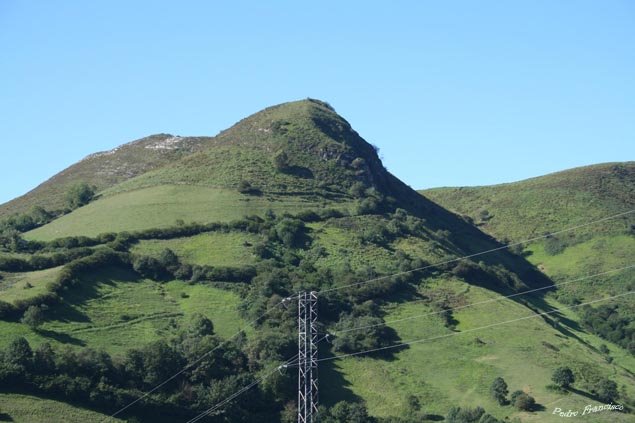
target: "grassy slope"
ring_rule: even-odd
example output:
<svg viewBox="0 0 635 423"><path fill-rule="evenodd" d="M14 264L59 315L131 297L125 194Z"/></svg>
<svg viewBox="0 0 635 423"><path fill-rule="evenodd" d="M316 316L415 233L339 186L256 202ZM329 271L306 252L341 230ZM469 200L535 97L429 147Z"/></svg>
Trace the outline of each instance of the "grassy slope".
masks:
<svg viewBox="0 0 635 423"><path fill-rule="evenodd" d="M255 258L249 247L260 239L256 235L234 232L228 233L206 233L187 238L183 238L168 240L152 240L142 241L133 247L132 252L157 257L164 249L168 248L175 252L183 261L189 264L220 266L241 266L254 264Z"/></svg>
<svg viewBox="0 0 635 423"><path fill-rule="evenodd" d="M119 354L130 348L140 347L149 342L162 338L169 329L173 318L177 323L195 312L199 312L209 317L215 323L217 334L226 337L232 336L244 324L237 311L238 296L232 292L205 285L190 285L177 281L162 283L138 279L130 272L113 268L85 280L78 286L65 293L63 305L54 307L48 312L52 321L47 322L36 332L17 322L0 321L0 344L5 345L16 336L24 336L35 345L45 341L54 344L86 345L96 349L103 349L111 353Z"/></svg>
<svg viewBox="0 0 635 423"><path fill-rule="evenodd" d="M70 186L79 182L85 182L95 186L98 190L102 190L199 150L211 140L205 137L185 137L176 139L170 134L157 134L121 146L107 152L93 154L59 173L26 194L4 204L0 205L0 219L15 213L27 212L34 206L41 206L49 210L56 210L64 207L64 194ZM168 145L162 146L170 148L159 148L167 141Z"/></svg>
<svg viewBox="0 0 635 423"><path fill-rule="evenodd" d="M635 161L622 163L609 163L577 168L509 184L477 187L440 188L421 191L424 196L457 213L469 216L484 230L500 239L504 238L519 241L535 236L599 219L635 208ZM630 215L629 219L619 219L576 231L577 235L623 232L627 229L629 224L635 224L635 215ZM487 211L492 217L485 220L480 217L482 211Z"/></svg>
<svg viewBox="0 0 635 423"><path fill-rule="evenodd" d="M323 104L307 101L273 107L244 120L206 143L206 149L107 189L97 201L28 234L32 239L50 239L67 235L84 235L171 225L178 219L189 221L231 220L245 214L262 213L266 208L295 212L304 207L329 206L350 207L348 188L354 181L365 181L387 195L398 197L401 205L420 211L428 219L429 238L402 238L384 247L360 243L356 234L377 217L342 218L350 227L337 222L309 224L315 244L325 248L327 255L318 261L318 267L333 267L348 262L356 269L371 264L381 271L394 270L393 256L397 249L432 262L456 253L488 249L494 245L488 238L443 209L415 195L382 168L374 150ZM494 406L486 393L491 379L500 374L510 381L513 388L528 386L544 406L556 398L544 389L552 364L569 358L581 360L580 368L591 365L606 369L608 365L576 341L559 338L553 329L538 319L483 334L486 346L474 345L472 335L460 335L440 342L418 345L397 354L393 362L370 358L337 360L337 373L324 369L322 393L326 403L348 397L347 387L367 401L373 414L384 415L402 413L406 394L419 395L427 411L442 415L453 405L481 404L500 417L514 412ZM1 344L20 333L36 344L46 339L53 342L83 344L117 353L158 338L168 329L170 319L180 319L197 310L209 315L223 337L235 332L240 323L236 309L237 295L207 286L172 282L165 284L135 280L132 275L113 270L96 276L65 295L65 307L53 309L59 319L46 324L38 335L19 323L0 322ZM153 254L168 246L194 264L246 264L251 258L241 246L246 237L233 234L207 234L187 239L143 242L135 246L136 251ZM512 302L505 306L458 312L459 330L530 313ZM393 325L403 341L448 332L436 318ZM475 301L495 294L457 281L437 281L434 290L451 289L464 293L464 301ZM386 308L388 320L428 310L423 304L399 303ZM272 158L280 149L288 152L292 171L280 172L273 169ZM262 190L262 196L245 196L235 190L240 180L247 180ZM543 334L564 352L560 355L544 351ZM501 260L510 266L521 266L517 260L497 254L482 259ZM616 352L615 363L634 369L631 358ZM352 168L351 162L360 155L367 163L362 169ZM601 342L596 336L579 334L595 346ZM545 221L561 223L575 214L570 210L570 217ZM438 229L449 229L450 235L438 234ZM554 187L556 199L564 194Z"/></svg>
<svg viewBox="0 0 635 423"><path fill-rule="evenodd" d="M87 205L46 225L26 233L27 239L49 240L65 236L82 235L95 235L106 232L116 232L173 226L178 219L188 222L198 221L202 223L233 220L249 214L263 214L266 209L271 209L279 212L298 211L304 208L315 207L315 203L293 198L262 197L243 195L234 190L195 186L162 185L123 193L103 198Z"/></svg>
<svg viewBox="0 0 635 423"><path fill-rule="evenodd" d="M366 400L371 412L376 415L407 415L406 397L413 394L418 397L424 411L430 414L444 415L450 407L458 405L480 405L499 418L519 416L523 421L534 422L561 421L551 416L554 407L577 409L596 402L578 394L563 395L546 390L552 370L561 365L571 366L576 373L592 378L603 373L615 378L620 385L627 385L632 396L635 379L621 368L634 369L635 358L626 354L620 348L611 345L610 350L616 351L614 363L610 365L596 352L574 339L566 337L538 318L412 345L407 349L395 354L393 359L387 360L365 357L338 359L322 372L322 386L328 386L329 382L341 383L343 378L344 391L323 389L322 399L329 404L344 396L357 396ZM475 328L532 314L528 309L509 299L466 309L454 313L458 331ZM510 390L523 389L531 393L546 410L533 413L520 413L509 407L499 407L489 396L490 381L501 375L510 384ZM407 341L438 336L452 333L436 315L391 324L403 342ZM490 291L451 280L437 280L431 285L456 292L466 304L496 297ZM386 320L396 320L431 312L430 308L421 303L409 302L386 307ZM574 329L573 333L596 348L605 342L592 335ZM608 414L595 417L596 422L627 421L632 417ZM552 350L545 343L555 346L559 351Z"/></svg>
<svg viewBox="0 0 635 423"><path fill-rule="evenodd" d="M107 417L107 415L62 402L28 395L12 394L0 393L0 421L9 421L17 423L73 423L96 422L101 421ZM108 421L115 422L125 422L118 418L112 418Z"/></svg>
<svg viewBox="0 0 635 423"><path fill-rule="evenodd" d="M47 283L55 279L61 267L38 271L19 273L2 273L3 279L0 279L0 300L12 303L18 300L22 300L30 298L46 292L45 288Z"/></svg>

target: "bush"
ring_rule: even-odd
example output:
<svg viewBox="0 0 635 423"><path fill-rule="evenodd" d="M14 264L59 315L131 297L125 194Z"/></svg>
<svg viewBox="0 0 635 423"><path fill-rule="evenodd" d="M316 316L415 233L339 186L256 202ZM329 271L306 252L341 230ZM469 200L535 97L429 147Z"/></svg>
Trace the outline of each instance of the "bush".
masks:
<svg viewBox="0 0 635 423"><path fill-rule="evenodd" d="M288 169L290 165L289 162L289 158L285 151L279 151L273 158L273 163L275 168L280 171L284 171Z"/></svg>
<svg viewBox="0 0 635 423"><path fill-rule="evenodd" d="M241 180L238 185L238 191L243 194L250 194L256 191L257 191L251 184L251 183L245 180Z"/></svg>
<svg viewBox="0 0 635 423"><path fill-rule="evenodd" d="M136 256L133 261L133 269L137 272L142 276L149 279L156 280L161 280L165 278L168 274L167 270L160 261L152 257L146 256Z"/></svg>
<svg viewBox="0 0 635 423"><path fill-rule="evenodd" d="M32 329L36 329L44 322L44 318L42 310L39 306L33 305L35 306L29 306L22 317L21 322L27 325Z"/></svg>
<svg viewBox="0 0 635 423"><path fill-rule="evenodd" d="M95 189L84 182L81 182L77 184L72 186L68 190L66 194L66 202L68 207L72 210L82 206L89 203L93 198L95 194Z"/></svg>
<svg viewBox="0 0 635 423"><path fill-rule="evenodd" d="M530 411L534 408L535 404L535 399L531 396L522 391L518 390L511 394L511 402L518 410L525 411Z"/></svg>
<svg viewBox="0 0 635 423"><path fill-rule="evenodd" d="M275 227L275 233L277 237L285 246L293 248L300 246L302 242L305 228L304 223L300 220L289 218L283 218Z"/></svg>
<svg viewBox="0 0 635 423"><path fill-rule="evenodd" d="M336 404L324 414L323 412L322 421L324 423L373 423L377 420L369 415L365 405L361 403L353 403L342 401Z"/></svg>
<svg viewBox="0 0 635 423"><path fill-rule="evenodd" d="M351 315L344 315L335 326L335 333L341 333L333 340L333 345L335 350L348 353L384 347L390 345L388 329L384 326L382 318L364 316L362 317L355 317Z"/></svg>
<svg viewBox="0 0 635 423"><path fill-rule="evenodd" d="M507 402L508 386L502 377L497 377L493 382L490 388L490 392L493 398L501 405L505 405Z"/></svg>
<svg viewBox="0 0 635 423"><path fill-rule="evenodd" d="M485 413L485 410L481 407L470 408L468 407L463 408L459 407L452 407L446 417L447 423L478 423L481 418Z"/></svg>
<svg viewBox="0 0 635 423"><path fill-rule="evenodd" d="M618 386L617 386L616 382L606 378L602 378L592 387L591 391L602 401L608 403L615 401L619 398Z"/></svg>
<svg viewBox="0 0 635 423"><path fill-rule="evenodd" d="M573 384L575 380L574 375L571 369L567 367L560 367L555 370L552 375L551 380L557 385L561 388L567 389Z"/></svg>
<svg viewBox="0 0 635 423"><path fill-rule="evenodd" d="M550 236L545 240L544 247L545 253L552 256L559 254L564 251L566 246L563 241L554 236Z"/></svg>

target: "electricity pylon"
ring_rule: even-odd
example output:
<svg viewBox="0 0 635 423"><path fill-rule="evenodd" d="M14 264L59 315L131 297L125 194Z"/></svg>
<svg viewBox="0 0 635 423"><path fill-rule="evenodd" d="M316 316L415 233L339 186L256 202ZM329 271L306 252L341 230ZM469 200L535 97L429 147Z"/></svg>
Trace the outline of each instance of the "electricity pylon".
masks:
<svg viewBox="0 0 635 423"><path fill-rule="evenodd" d="M318 350L317 345L318 341L317 316L317 292L313 291L311 292L303 292L299 294L298 303L298 338L299 352L298 391L298 423L316 423L318 411Z"/></svg>

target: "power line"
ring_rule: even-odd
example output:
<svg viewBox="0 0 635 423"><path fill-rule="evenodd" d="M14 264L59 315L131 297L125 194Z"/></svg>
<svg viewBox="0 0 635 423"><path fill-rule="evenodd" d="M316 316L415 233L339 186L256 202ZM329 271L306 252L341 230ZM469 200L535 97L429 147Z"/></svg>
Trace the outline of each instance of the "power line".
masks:
<svg viewBox="0 0 635 423"><path fill-rule="evenodd" d="M237 397L248 390L257 385L272 375L276 370L280 370L283 368L294 366L299 364L299 354L296 354L295 356L280 365L276 367L271 371L266 374L265 376L243 388L208 409L187 422L188 423L193 423L210 414ZM316 342L316 344L320 342L328 336L323 336L323 337Z"/></svg>
<svg viewBox="0 0 635 423"><path fill-rule="evenodd" d="M548 289L567 285L584 280L628 269L635 267L635 263L631 265L591 275L582 277L561 283L551 285L521 292L512 294L507 296L502 296L478 302L452 308L411 316L405 318L393 320L371 325L353 327L348 329L333 331L334 334L340 334L358 330L367 329L415 319L423 317L445 313L464 309L479 305L495 302Z"/></svg>
<svg viewBox="0 0 635 423"><path fill-rule="evenodd" d="M253 325L272 311L294 297L290 297L284 299L266 311L258 317L250 322L229 338L223 341L218 345L205 353L191 363L190 363L178 372L146 392L144 394L120 409L111 415L103 419L101 423L106 422L141 400L147 397L154 392L199 363L205 358L223 346L243 332L248 327Z"/></svg>
<svg viewBox="0 0 635 423"><path fill-rule="evenodd" d="M630 291L626 293L578 304L524 317L495 323L488 325L434 337L415 340L384 347L377 348L353 353L345 354L319 359L318 362L326 361L330 361L338 359L381 351L419 343L441 339L476 331L529 319L551 314L566 310L626 296L635 293L635 291ZM260 379L241 389L229 397L210 408L193 419L190 420L186 423L193 423L208 415L266 379L277 370L286 364L293 362L298 355L288 360L282 365L277 367ZM323 336L318 342L320 342L327 337Z"/></svg>
<svg viewBox="0 0 635 423"><path fill-rule="evenodd" d="M209 415L224 405L228 403L253 387L257 385L269 377L274 373L279 370L281 366L276 366L276 367L259 379L255 380L255 381L239 390L222 401L211 407L190 420L187 421L187 423L194 423Z"/></svg>
<svg viewBox="0 0 635 423"><path fill-rule="evenodd" d="M377 277L364 281L326 289L317 292L322 294L343 289L362 285L416 272L443 265L456 262L505 249L518 245L520 245L549 237L584 227L630 214L635 212L635 208L628 211L609 216L604 218L578 225L543 235L518 242L508 244L491 249L452 259L431 264L421 267L388 275Z"/></svg>
<svg viewBox="0 0 635 423"><path fill-rule="evenodd" d="M571 309L617 298L633 294L635 291L629 291L629 292L597 300L595 300L579 304L532 315L506 321L496 323L480 327L438 336L434 337L415 340L401 343L389 346L372 349L353 353L344 354L336 356L319 359L318 362L324 361L328 361L375 352L386 350L433 340L441 339L489 328L515 322L551 314L564 310Z"/></svg>
<svg viewBox="0 0 635 423"><path fill-rule="evenodd" d="M541 239L577 229L594 224L609 220L635 212L635 209L631 210L586 223L522 241L505 245L500 247L445 261L432 264L418 268L383 276L352 284L327 289L316 292L320 294L366 284L435 267L482 255ZM141 396L101 421L102 423L107 421L151 394L186 371L199 363L206 357L236 337L248 327L253 325L272 311L289 300L297 296L291 296L281 301L250 322L233 335L211 350L205 353L200 357L167 379L146 392Z"/></svg>

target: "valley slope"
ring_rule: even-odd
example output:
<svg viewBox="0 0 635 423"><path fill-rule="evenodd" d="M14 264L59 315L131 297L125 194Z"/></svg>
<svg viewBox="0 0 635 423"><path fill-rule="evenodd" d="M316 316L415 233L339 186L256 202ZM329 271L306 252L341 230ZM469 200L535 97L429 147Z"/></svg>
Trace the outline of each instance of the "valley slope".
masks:
<svg viewBox="0 0 635 423"><path fill-rule="evenodd" d="M623 347L583 327L576 307L553 314L553 308L571 307L590 297L590 290L578 292L576 301L565 301L568 290L504 297L598 271L612 271L633 259L630 236L621 221L599 226L608 253L592 268L573 266L557 273L566 266L539 262L541 242L514 253L499 248L504 237L518 238L592 220L609 211L620 210L632 201L631 167L626 167L626 184L601 182L594 190L594 209L568 201L567 215L520 224L495 219L507 215L488 191L488 223L466 216L481 199L435 191L418 194L384 168L374 148L325 102L310 99L266 108L213 137L181 138L157 135L87 159L66 170L27 195L0 207L4 216L39 206L52 211L63 207L68 186L82 181L95 186L98 195L89 203L23 234L8 226L0 238L0 348L25 351L14 339L23 338L40 351L49 343L53 352L38 353L18 364L4 357L6 373L0 372L1 401L38 386L38 395L64 400L110 414L171 374L172 365L193 365L182 377L128 410L124 417L141 421L185 421L291 357L297 350L295 308L278 306L281 300L303 290L320 290L320 320L324 330L340 335L319 344L324 358L417 340L415 344L387 350L386 354L364 354L325 361L320 367L320 390L325 414L340 401L362 405L378 422L439 420L453 407L483 406L491 416L529 421L560 421L551 415L551 403L577 407L600 400L590 391L608 375L617 383L627 404L635 394L635 358ZM294 371L276 373L208 421L293 421ZM489 393L490 383L501 375L514 390L521 389L535 397L539 406L528 412L494 402ZM595 298L620 293L619 282L631 280L633 273L615 272L579 286L600 286ZM577 376L576 391L565 392L549 389L551 371L566 364ZM568 238L563 255L580 248L593 255L589 230ZM558 199L568 189L561 179L537 188ZM599 415L597 421L627 421L632 415ZM24 316L31 306L41 310L41 323ZM212 347L219 352L196 366L192 363ZM573 197L586 204L586 180ZM493 249L499 250L463 261L460 257ZM18 422L21 411L0 405ZM56 358L42 371L43 354ZM25 366L21 377L11 372L15 365ZM255 329L246 323L256 319Z"/></svg>

